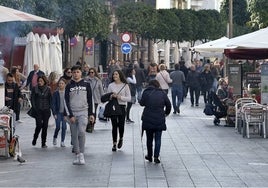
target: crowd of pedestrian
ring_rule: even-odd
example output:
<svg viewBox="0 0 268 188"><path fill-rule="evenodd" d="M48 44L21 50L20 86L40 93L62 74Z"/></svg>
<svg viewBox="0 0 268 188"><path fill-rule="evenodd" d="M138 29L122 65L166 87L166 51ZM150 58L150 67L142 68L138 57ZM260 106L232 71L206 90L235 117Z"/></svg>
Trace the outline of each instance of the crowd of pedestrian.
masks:
<svg viewBox="0 0 268 188"><path fill-rule="evenodd" d="M200 61L196 61L187 68L183 60L174 65L175 70L171 71L167 69L165 62L163 60L159 65L155 63L149 63L146 69L142 61L126 62L111 60L107 64L108 85L103 84L102 79L95 68L89 66L79 60L73 67L65 69L61 77L55 72L51 72L47 78L43 71L39 69L38 63L34 65L34 70L29 73L28 77L21 76L18 68L14 67L11 72L7 74L5 96L5 104L13 109L16 115L16 120L20 122L20 103L22 99L21 89L28 87L31 92L30 100L35 116L36 127L33 136L32 145L36 146L39 134L41 131L41 148L47 148L47 131L49 119L51 115L55 120L55 130L53 136L53 145L58 145L57 139L60 129L61 131L60 147L65 147L65 137L68 123L71 131L71 136L72 152L76 154L73 164L85 164L84 154L85 146L85 137L86 131L93 132L101 99L105 93L111 93L109 100L113 98L117 100L122 113L110 117L112 125L112 152L122 148L123 144L125 123L134 125L133 117L131 117L131 106L137 102L144 107L142 118L142 129L146 131L147 143L147 154L145 159L151 162L159 163L161 140L162 131L167 129L165 121L166 116L170 113L172 106L174 115L181 113L180 105L186 97L189 89L191 106L199 106L199 98L202 94L204 98L204 104L209 102L208 96L211 91L216 92L221 96L225 94L219 90L224 90L226 82L220 82L218 88L218 82L221 75L221 71L218 62L208 62L203 65ZM171 92L171 103L168 97L169 89ZM153 151L153 139L155 143Z"/></svg>

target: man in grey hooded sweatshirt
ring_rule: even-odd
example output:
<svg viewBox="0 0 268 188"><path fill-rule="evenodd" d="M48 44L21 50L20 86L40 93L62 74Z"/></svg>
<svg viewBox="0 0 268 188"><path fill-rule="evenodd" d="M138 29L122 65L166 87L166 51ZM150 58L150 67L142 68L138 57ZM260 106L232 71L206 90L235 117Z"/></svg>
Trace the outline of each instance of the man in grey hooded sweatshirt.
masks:
<svg viewBox="0 0 268 188"><path fill-rule="evenodd" d="M85 137L86 127L89 121L94 122L94 115L92 109L93 108L92 103L92 94L91 90L90 83L86 82L82 79L82 70L80 66L76 65L71 68L72 74L72 79L65 89L65 96L66 110L65 108L66 113L69 117L71 131L72 135L71 134L74 148L74 152L76 153L76 158L73 162L74 165L84 165L85 163L84 155L85 141Z"/></svg>

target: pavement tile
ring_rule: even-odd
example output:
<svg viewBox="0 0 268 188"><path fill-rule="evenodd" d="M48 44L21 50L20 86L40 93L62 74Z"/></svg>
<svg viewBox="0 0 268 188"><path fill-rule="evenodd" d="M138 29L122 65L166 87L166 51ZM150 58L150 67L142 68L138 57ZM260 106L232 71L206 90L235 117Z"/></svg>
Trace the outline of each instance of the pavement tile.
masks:
<svg viewBox="0 0 268 188"><path fill-rule="evenodd" d="M70 136L69 127L66 135L65 148L52 145L54 128L52 120L49 126L47 142L48 148L43 150L40 146L40 137L35 147L30 146L35 126L35 121L27 116L25 111L21 111L21 119L25 122L17 125L16 132L20 137L23 156L28 162L21 164L11 158L5 159L0 159L0 187L268 187L268 139L257 138L246 139L236 132L233 127L213 126L213 116L205 116L203 112L204 104L200 103L199 108L190 108L189 97L181 106L181 114L167 116L167 131L163 131L160 158L161 164L150 163L144 160L146 153L146 135L141 139L141 120L142 108L138 104L134 104L131 110L131 117L136 123L132 125L126 123L125 130L124 143L122 148L116 152L111 151L112 145L111 122L105 123L97 121L94 132L86 134L85 166L78 166L72 165L75 155L71 153Z"/></svg>

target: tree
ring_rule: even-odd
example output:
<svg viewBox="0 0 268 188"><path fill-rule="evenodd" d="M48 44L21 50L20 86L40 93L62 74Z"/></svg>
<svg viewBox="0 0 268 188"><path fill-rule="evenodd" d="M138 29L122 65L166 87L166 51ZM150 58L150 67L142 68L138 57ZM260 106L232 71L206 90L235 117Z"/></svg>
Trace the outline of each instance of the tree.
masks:
<svg viewBox="0 0 268 188"><path fill-rule="evenodd" d="M250 32L250 28L247 25L248 21L250 20L250 16L248 11L247 10L247 1L245 0L233 0L233 29L234 27L233 34L235 36L237 36ZM221 5L220 12L221 16L223 20L226 24L226 26L229 21L229 0L224 0Z"/></svg>
<svg viewBox="0 0 268 188"><path fill-rule="evenodd" d="M34 11L33 13L39 16L54 20L57 16L59 7L57 1L50 1L48 4L47 0L34 0L33 7L34 5Z"/></svg>
<svg viewBox="0 0 268 188"><path fill-rule="evenodd" d="M190 41L193 33L194 32L193 21L191 18L191 13L186 9L174 9L176 8L170 10L173 11L180 21L180 34L177 39L176 41L178 42L189 41Z"/></svg>
<svg viewBox="0 0 268 188"><path fill-rule="evenodd" d="M156 32L154 38L157 39L161 39L166 41L169 40L174 41L178 41L181 37L181 30L180 21L177 15L172 11L168 9L158 9L157 12L157 26L155 29Z"/></svg>
<svg viewBox="0 0 268 188"><path fill-rule="evenodd" d="M107 38L109 32L110 20L110 15L105 5L96 0L75 0L77 1L69 0L58 0L59 8L59 12L58 16L59 24L64 28L66 36L71 37L77 34L81 35L83 38L82 60L84 60L84 54L86 42L92 38L96 37L100 40Z"/></svg>
<svg viewBox="0 0 268 188"><path fill-rule="evenodd" d="M255 29L259 29L264 28L268 26L268 11L267 13L268 5L268 1L266 0L249 0L249 9L248 9L251 15L250 17L250 21L249 23L251 27Z"/></svg>
<svg viewBox="0 0 268 188"><path fill-rule="evenodd" d="M118 20L118 28L120 32L124 32L127 31L137 35L139 37L145 38L146 39L150 39L152 34L152 32L156 27L156 10L152 7L144 3L140 2L133 2L129 3L125 3L118 7L116 11L116 16Z"/></svg>

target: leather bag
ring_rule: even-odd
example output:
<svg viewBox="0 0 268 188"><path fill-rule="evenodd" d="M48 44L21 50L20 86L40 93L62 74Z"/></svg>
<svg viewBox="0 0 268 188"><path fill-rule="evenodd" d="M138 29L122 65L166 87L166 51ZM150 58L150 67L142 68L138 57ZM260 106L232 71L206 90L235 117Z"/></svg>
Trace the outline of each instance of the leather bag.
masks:
<svg viewBox="0 0 268 188"><path fill-rule="evenodd" d="M113 98L105 105L104 114L103 112L104 117L108 117L109 118L113 116L121 115L123 114L121 108L121 106L119 104L117 99Z"/></svg>

